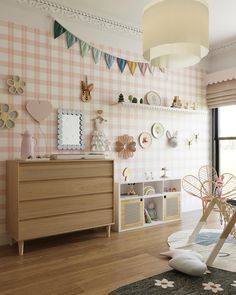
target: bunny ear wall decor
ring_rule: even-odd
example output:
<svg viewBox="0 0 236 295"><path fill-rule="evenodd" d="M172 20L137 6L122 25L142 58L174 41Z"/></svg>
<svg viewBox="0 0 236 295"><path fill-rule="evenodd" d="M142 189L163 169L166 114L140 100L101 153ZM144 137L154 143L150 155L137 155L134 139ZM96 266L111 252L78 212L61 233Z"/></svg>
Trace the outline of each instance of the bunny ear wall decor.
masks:
<svg viewBox="0 0 236 295"><path fill-rule="evenodd" d="M85 77L85 81L81 81L81 91L82 91L81 95L81 99L83 102L87 102L91 101L91 91L93 90L94 86L94 84L88 84L88 80L86 75Z"/></svg>
<svg viewBox="0 0 236 295"><path fill-rule="evenodd" d="M177 137L178 135L178 131L174 132L172 136L169 130L167 130L166 133L167 138L168 142L168 145L173 148L177 147L178 145L178 141Z"/></svg>

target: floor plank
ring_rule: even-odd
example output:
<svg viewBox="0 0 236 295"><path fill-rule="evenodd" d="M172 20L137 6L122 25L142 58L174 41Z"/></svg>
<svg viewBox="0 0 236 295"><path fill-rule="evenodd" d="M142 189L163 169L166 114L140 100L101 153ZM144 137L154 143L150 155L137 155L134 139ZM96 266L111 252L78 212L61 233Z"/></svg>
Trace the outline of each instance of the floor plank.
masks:
<svg viewBox="0 0 236 295"><path fill-rule="evenodd" d="M196 223L200 215L199 211L184 214L182 221L167 224L139 230L120 233L112 233L111 238L106 238L105 229L99 229L29 241L25 242L25 253L23 257L18 256L17 245L0 247L0 294L5 295L14 294L23 295L54 295L74 295L78 294L87 295L104 295L121 286L160 273L169 269L168 262L166 258L160 256L159 253L168 249L167 238L170 234L182 229L192 229ZM220 228L219 216L214 213L209 220L206 227L211 228Z"/></svg>

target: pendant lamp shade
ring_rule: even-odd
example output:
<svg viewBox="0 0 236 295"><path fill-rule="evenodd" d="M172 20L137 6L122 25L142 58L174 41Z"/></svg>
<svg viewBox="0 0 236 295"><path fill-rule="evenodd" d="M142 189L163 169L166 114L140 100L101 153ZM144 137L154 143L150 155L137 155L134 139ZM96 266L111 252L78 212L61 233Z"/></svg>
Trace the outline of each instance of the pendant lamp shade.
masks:
<svg viewBox="0 0 236 295"><path fill-rule="evenodd" d="M156 0L144 8L143 21L143 54L145 59L149 61L153 65L162 68L169 68L171 69L187 67L197 64L204 57L209 53L209 17L207 0Z"/></svg>

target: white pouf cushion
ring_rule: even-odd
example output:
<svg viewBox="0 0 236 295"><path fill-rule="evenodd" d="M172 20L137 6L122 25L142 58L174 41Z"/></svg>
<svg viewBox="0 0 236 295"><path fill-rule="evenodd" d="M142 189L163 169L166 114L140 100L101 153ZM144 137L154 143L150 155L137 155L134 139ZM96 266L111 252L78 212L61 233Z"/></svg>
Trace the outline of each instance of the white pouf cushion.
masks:
<svg viewBox="0 0 236 295"><path fill-rule="evenodd" d="M169 261L169 265L173 268L183 273L193 276L200 276L204 274L207 269L207 265L203 262L203 258L199 253L189 250L176 249L173 249L167 252L165 252L160 254L165 256L172 257L173 258Z"/></svg>

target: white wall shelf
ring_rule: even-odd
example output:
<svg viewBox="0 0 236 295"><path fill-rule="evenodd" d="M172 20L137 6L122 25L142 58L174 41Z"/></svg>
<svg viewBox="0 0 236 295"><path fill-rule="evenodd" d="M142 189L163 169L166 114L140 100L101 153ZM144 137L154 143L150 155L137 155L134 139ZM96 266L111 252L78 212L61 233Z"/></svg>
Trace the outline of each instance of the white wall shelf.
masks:
<svg viewBox="0 0 236 295"><path fill-rule="evenodd" d="M134 103L122 102L120 103L114 103L111 105L115 106L131 108L142 108L152 110L159 110L163 111L176 112L190 114L206 114L210 111L206 109L202 110L204 109L191 110L193 109L176 108L161 106L152 105L146 104Z"/></svg>
<svg viewBox="0 0 236 295"><path fill-rule="evenodd" d="M116 183L115 188L115 200L116 204L115 225L115 230L120 231L124 231L158 225L172 221L180 220L181 212L181 208L180 204L181 200L181 179L165 178L160 178L153 180L147 180L135 182L136 181ZM149 209L150 200L154 205L154 217L150 223L146 223L144 211ZM131 184L136 194L137 195L127 195ZM147 187L151 187L155 191L151 194L145 194L145 190L147 193Z"/></svg>

